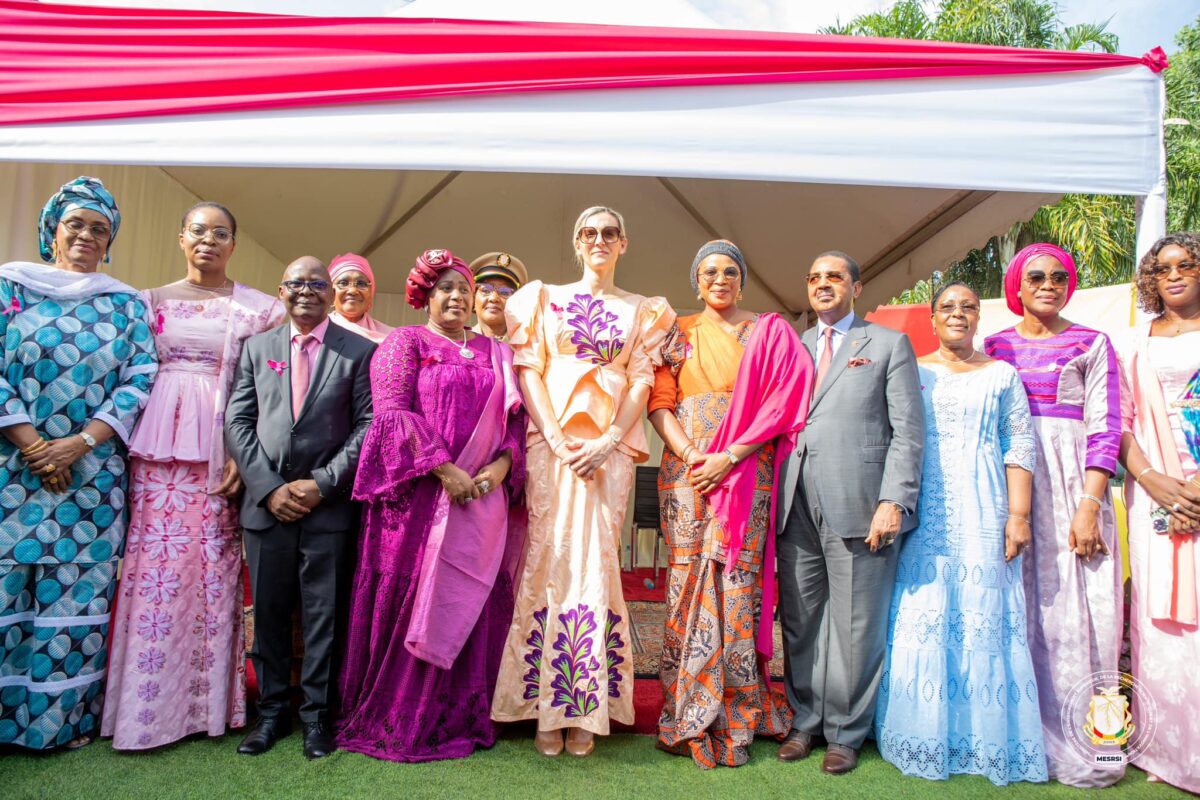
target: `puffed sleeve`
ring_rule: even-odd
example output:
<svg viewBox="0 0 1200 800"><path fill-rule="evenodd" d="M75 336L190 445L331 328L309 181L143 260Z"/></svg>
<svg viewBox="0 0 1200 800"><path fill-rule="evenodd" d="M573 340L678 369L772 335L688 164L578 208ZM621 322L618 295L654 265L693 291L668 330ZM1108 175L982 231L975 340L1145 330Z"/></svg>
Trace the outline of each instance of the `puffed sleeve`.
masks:
<svg viewBox="0 0 1200 800"><path fill-rule="evenodd" d="M23 423L33 423L28 411L18 391L20 370L18 366L10 375L8 370L0 371L0 429ZM9 320L22 308L22 299L19 290L19 284L5 279L0 279L0 304L4 310L0 315L0 348L7 339Z"/></svg>
<svg viewBox="0 0 1200 800"><path fill-rule="evenodd" d="M93 418L109 425L123 442L128 443L137 421L146 405L158 368L158 356L148 319L149 312L142 296L119 293L112 296L114 306L121 308L112 314L109 322L120 330L120 335L113 345L113 354L121 360L116 384L108 395L96 408Z"/></svg>
<svg viewBox="0 0 1200 800"><path fill-rule="evenodd" d="M527 367L536 371L539 376L544 374L548 355L543 327L543 308L547 301L545 288L542 281L536 280L525 285L511 296L505 306L505 313L509 342L514 354L514 368Z"/></svg>
<svg viewBox="0 0 1200 800"><path fill-rule="evenodd" d="M662 364L655 366L654 373L654 383L648 404L647 413L652 413L657 410L665 409L673 412L678 405L678 375L687 354L687 337L677 324L673 324L665 339L662 350Z"/></svg>
<svg viewBox="0 0 1200 800"><path fill-rule="evenodd" d="M999 428L999 441L1006 466L1015 466L1030 472L1034 471L1036 457L1033 424L1026 391L1016 370L1006 364L1002 368L1009 374L1004 382L1000 403Z"/></svg>
<svg viewBox="0 0 1200 800"><path fill-rule="evenodd" d="M394 500L400 496L404 485L451 459L446 444L436 429L418 410L417 393L421 365L418 339L414 328L402 327L394 330L377 349L372 359L370 371L374 415L363 443L352 498L361 501Z"/></svg>
<svg viewBox="0 0 1200 800"><path fill-rule="evenodd" d="M636 324L637 338L628 366L628 377L630 385L642 383L652 388L655 384L655 368L664 364L663 348L669 334L676 324L676 314L664 297L651 297L644 300L639 307Z"/></svg>

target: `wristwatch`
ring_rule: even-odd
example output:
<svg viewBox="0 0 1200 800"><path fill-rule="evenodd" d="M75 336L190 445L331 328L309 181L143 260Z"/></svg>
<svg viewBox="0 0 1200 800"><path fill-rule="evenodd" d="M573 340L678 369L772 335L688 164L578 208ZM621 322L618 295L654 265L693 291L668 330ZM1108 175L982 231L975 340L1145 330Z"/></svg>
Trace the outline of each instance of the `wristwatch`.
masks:
<svg viewBox="0 0 1200 800"><path fill-rule="evenodd" d="M721 452L729 459L731 465L736 465L739 460L734 454L730 448L727 448Z"/></svg>
<svg viewBox="0 0 1200 800"><path fill-rule="evenodd" d="M96 439L85 431L81 431L78 435L81 437L89 449L93 449L97 444Z"/></svg>

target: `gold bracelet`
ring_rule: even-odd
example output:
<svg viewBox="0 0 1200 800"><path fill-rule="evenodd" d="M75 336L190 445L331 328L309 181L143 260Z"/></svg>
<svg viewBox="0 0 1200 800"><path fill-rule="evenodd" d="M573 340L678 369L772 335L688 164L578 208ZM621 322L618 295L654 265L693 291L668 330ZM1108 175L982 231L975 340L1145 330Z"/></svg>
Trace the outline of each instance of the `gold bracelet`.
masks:
<svg viewBox="0 0 1200 800"><path fill-rule="evenodd" d="M1031 525L1031 518L1024 516L1010 513L1006 515L1010 519L1017 519Z"/></svg>
<svg viewBox="0 0 1200 800"><path fill-rule="evenodd" d="M1154 468L1152 466L1148 466L1140 471L1135 478L1135 483L1139 485L1143 476L1148 472L1153 471Z"/></svg>
<svg viewBox="0 0 1200 800"><path fill-rule="evenodd" d="M39 439L37 442L22 449L20 449L20 453L24 456L28 457L42 451L49 446L45 439Z"/></svg>

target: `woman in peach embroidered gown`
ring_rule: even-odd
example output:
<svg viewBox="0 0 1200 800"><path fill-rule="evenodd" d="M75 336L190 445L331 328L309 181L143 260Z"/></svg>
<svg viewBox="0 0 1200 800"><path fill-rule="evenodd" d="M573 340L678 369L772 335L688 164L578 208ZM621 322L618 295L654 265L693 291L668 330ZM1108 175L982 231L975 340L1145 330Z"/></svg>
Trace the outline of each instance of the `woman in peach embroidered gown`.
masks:
<svg viewBox="0 0 1200 800"><path fill-rule="evenodd" d="M636 463L648 459L648 449L640 419L650 392L665 336L674 322L674 313L663 298L646 298L615 287L616 260L628 249L624 220L609 208L587 209L576 222L573 240L584 278L569 285L527 284L509 299L506 309L514 361L532 423L528 436L527 475L528 533L525 562L501 666L492 713L496 721L538 720L537 750L547 756L557 755L564 747L562 728L570 729L565 746L572 755L587 756L593 749L593 734L608 735L610 721L633 723L633 682L629 616L621 591L619 559L621 530Z"/></svg>

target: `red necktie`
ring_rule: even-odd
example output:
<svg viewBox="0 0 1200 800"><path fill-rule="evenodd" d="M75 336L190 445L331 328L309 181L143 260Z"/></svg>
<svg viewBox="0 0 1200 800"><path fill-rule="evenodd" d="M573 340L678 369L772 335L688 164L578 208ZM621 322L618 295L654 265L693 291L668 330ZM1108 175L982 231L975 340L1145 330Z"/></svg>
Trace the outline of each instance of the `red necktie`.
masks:
<svg viewBox="0 0 1200 800"><path fill-rule="evenodd" d="M295 338L299 351L292 366L291 375L292 401L293 415L294 419L298 419L309 387L311 371L309 356L309 346L316 340L311 335L301 334Z"/></svg>
<svg viewBox="0 0 1200 800"><path fill-rule="evenodd" d="M834 330L832 327L828 327L822 332L825 340L824 347L817 368L814 389L819 388L823 379L831 364L832 358L832 341Z"/></svg>

